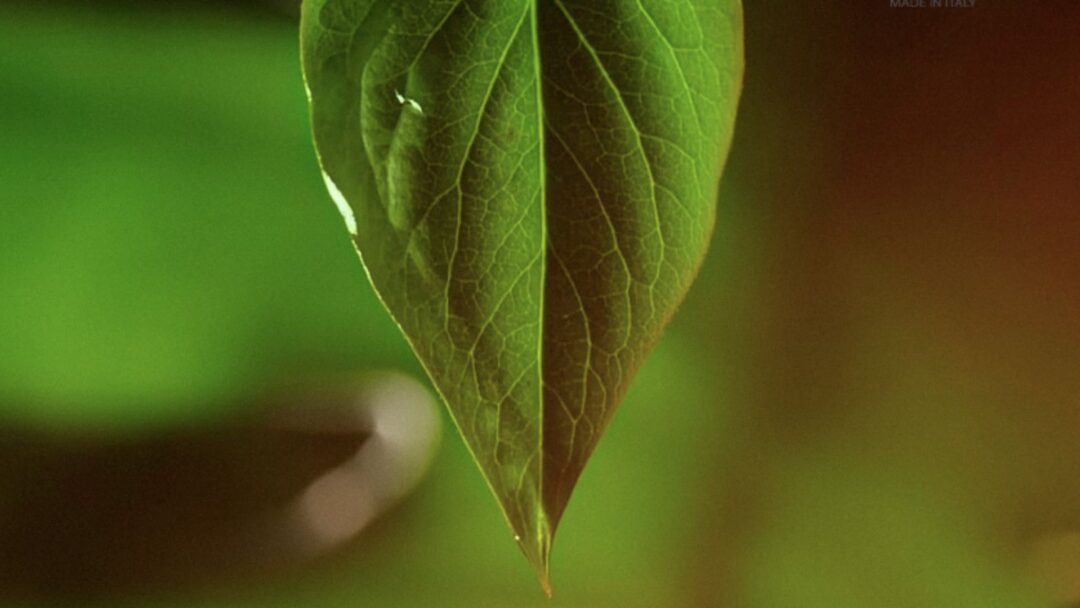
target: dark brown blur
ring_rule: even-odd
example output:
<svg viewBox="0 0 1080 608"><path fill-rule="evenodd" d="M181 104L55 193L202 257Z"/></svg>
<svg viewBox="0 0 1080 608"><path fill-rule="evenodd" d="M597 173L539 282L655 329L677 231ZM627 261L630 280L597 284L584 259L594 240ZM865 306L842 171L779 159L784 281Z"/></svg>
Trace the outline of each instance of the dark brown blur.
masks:
<svg viewBox="0 0 1080 608"><path fill-rule="evenodd" d="M890 525L858 511L861 497L884 498L889 491L924 491L967 519L955 528L984 546L1005 573L1041 568L1029 558L1044 541L1080 528L1080 3L980 1L971 9L891 9L887 0L850 3L746 3L747 80L725 192L732 220L757 233L757 243L741 242L717 255L750 265L734 288L709 282L710 296L730 307L749 300L743 313L720 325L719 345L736 344L748 361L735 367L739 396L736 428L748 430L733 450L733 468L722 475L714 512L718 554L697 569L696 600L704 605L767 606L784 594L755 588L754 579L781 581L796 574L777 570L768 557L768 530L789 525L830 526L839 535L850 520L868 516L872 525ZM913 573L895 574L894 589L849 570L852 589L864 584L877 605L940 605L914 601L904 585ZM1080 559L1068 567L1033 574L1054 589L1078 587ZM791 550L809 562L831 560L829 542L816 538ZM854 547L863 564L887 563L888 546ZM850 496L827 486L861 483L864 474L881 485ZM805 522L784 522L809 508L825 508L828 515ZM826 499L796 488L817 475ZM708 314L707 295L693 300L695 314ZM881 532L883 540L907 533L899 528ZM754 569L772 568L772 579Z"/></svg>
<svg viewBox="0 0 1080 608"><path fill-rule="evenodd" d="M282 423L282 412L197 426L137 439L92 436L59 436L31 431L6 431L0 439L0 462L5 463L0 485L6 497L0 531L0 587L6 597L55 597L70 601L189 588L212 587L289 571L309 556L299 554L281 534L287 507L316 479L346 462L363 444L369 433L369 423L338 424L335 430L311 432L312 420L342 418L342 412L320 412L311 408L290 415L307 417L305 424Z"/></svg>

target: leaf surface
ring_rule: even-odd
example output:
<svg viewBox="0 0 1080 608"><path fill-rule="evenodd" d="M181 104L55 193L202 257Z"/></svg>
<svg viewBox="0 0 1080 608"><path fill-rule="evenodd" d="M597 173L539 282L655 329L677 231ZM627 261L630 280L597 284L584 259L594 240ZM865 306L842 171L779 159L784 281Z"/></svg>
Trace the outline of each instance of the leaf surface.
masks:
<svg viewBox="0 0 1080 608"><path fill-rule="evenodd" d="M552 536L576 481L634 375L693 281L713 230L719 174L730 143L742 74L742 18L738 0L305 0L302 25L302 54L317 149L330 192L342 212L370 279L442 395L524 551L545 584Z"/></svg>

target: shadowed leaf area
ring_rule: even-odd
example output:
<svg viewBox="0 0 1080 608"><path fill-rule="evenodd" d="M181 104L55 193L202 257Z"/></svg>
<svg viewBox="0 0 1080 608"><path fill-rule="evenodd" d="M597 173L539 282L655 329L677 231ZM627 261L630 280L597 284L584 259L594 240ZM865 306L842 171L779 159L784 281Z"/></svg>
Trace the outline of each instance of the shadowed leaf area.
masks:
<svg viewBox="0 0 1080 608"><path fill-rule="evenodd" d="M731 137L742 72L741 9L738 0L462 0L452 1L308 0L304 6L302 28L303 63L312 106L314 137L331 193L342 212L372 282L441 393L523 549L546 585L550 541L577 479L633 377L695 277L714 225L717 185Z"/></svg>

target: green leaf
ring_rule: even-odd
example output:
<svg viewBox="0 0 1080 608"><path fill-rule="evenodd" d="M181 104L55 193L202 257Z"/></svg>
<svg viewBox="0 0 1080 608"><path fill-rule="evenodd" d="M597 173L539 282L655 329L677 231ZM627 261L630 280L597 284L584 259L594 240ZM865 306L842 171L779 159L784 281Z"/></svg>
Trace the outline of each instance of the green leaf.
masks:
<svg viewBox="0 0 1080 608"><path fill-rule="evenodd" d="M441 393L523 549L546 585L551 538L579 475L637 370L697 275L714 223L718 180L731 137L742 74L741 5L735 0L305 0L302 27L303 65L311 102L316 145L331 194L342 211L371 280Z"/></svg>

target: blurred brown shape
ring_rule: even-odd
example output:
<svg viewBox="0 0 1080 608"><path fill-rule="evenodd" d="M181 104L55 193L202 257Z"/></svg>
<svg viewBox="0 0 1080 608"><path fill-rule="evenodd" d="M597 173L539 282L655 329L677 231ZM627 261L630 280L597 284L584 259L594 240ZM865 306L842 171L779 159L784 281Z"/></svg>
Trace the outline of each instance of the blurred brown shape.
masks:
<svg viewBox="0 0 1080 608"><path fill-rule="evenodd" d="M1055 531L1080 526L1080 201L1080 5L1074 2L978 2L973 9L892 10L886 0L850 3L747 3L747 80L727 179L746 200L726 200L731 218L758 217L761 231L751 250L731 253L753 267L742 286L716 281L726 293L746 293L747 307L716 340L740 359L737 393L739 440L732 469L722 469L712 521L717 560L703 560L697 575L697 605L751 606L745 593L759 536L787 506L782 470L832 454L839 478L870 463L887 463L912 486L930 488L967 517L962 528L991 550L991 559L1021 576L1031 544ZM837 502L833 517L842 522L847 505ZM851 572L853 587L865 583Z"/></svg>
<svg viewBox="0 0 1080 608"><path fill-rule="evenodd" d="M0 461L5 463L0 481L0 599L24 597L63 597L72 600L250 582L303 564L342 545L416 484L427 466L438 441L439 419L430 396L417 382L399 375L382 375L289 391L274 398L264 414L145 436L129 437L58 436L26 430L6 430L0 438Z"/></svg>

